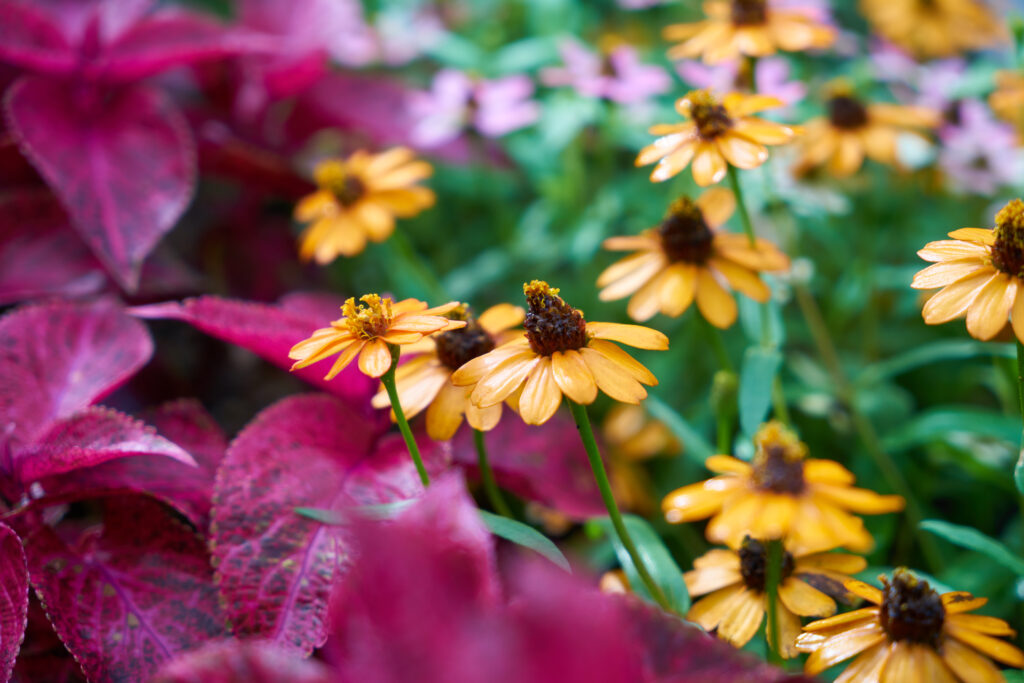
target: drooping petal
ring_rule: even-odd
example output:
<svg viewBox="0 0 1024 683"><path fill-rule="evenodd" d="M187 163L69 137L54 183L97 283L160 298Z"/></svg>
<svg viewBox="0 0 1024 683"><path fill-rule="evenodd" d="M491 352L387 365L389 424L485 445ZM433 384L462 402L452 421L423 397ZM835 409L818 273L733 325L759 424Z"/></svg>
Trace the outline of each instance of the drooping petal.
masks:
<svg viewBox="0 0 1024 683"><path fill-rule="evenodd" d="M945 663L961 680L982 683L1003 683L1005 679L999 670L990 659L954 639L946 639L942 645L942 658Z"/></svg>
<svg viewBox="0 0 1024 683"><path fill-rule="evenodd" d="M982 633L956 622L948 623L943 626L946 634L992 658L1014 668L1024 668L1024 652L1008 642Z"/></svg>
<svg viewBox="0 0 1024 683"><path fill-rule="evenodd" d="M966 324L969 333L977 339L989 340L1007 325L1010 310L1017 293L1017 281L1004 273L1000 272L981 288L973 302L969 307Z"/></svg>
<svg viewBox="0 0 1024 683"><path fill-rule="evenodd" d="M525 310L521 307L506 303L501 303L487 309L477 317L478 324L489 334L496 334L517 326L523 322L525 315Z"/></svg>
<svg viewBox="0 0 1024 683"><path fill-rule="evenodd" d="M834 665L883 642L886 638L886 634L880 625L872 624L865 627L836 634L829 638L809 655L805 665L805 671L811 675L815 675ZM798 638L798 645L802 642Z"/></svg>
<svg viewBox="0 0 1024 683"><path fill-rule="evenodd" d="M593 375L599 389L615 400L636 404L647 396L647 392L641 384L634 378L630 372L604 355L591 348L583 347L579 352Z"/></svg>
<svg viewBox="0 0 1024 683"><path fill-rule="evenodd" d="M768 159L768 152L765 147L741 135L726 133L716 139L718 149L723 157L733 166L743 169L750 169L758 167Z"/></svg>
<svg viewBox="0 0 1024 683"><path fill-rule="evenodd" d="M707 268L699 268L697 275L697 287L696 296L698 308L707 321L720 329L725 329L729 327L736 321L738 314L738 309L734 299L717 281Z"/></svg>
<svg viewBox="0 0 1024 683"><path fill-rule="evenodd" d="M963 314L978 295L983 286L995 277L995 270L989 267L980 269L974 274L957 281L941 290L931 297L925 304L922 311L924 322L928 324L939 324L947 322Z"/></svg>
<svg viewBox="0 0 1024 683"><path fill-rule="evenodd" d="M536 425L542 424L552 417L560 404L562 399L562 393L552 374L552 360L548 357L542 357L527 378L519 399L519 412L525 423Z"/></svg>
<svg viewBox="0 0 1024 683"><path fill-rule="evenodd" d="M360 371L371 377L379 378L386 373L391 366L392 360L391 352L386 342L380 339L376 339L366 343L360 353L358 362Z"/></svg>
<svg viewBox="0 0 1024 683"><path fill-rule="evenodd" d="M441 387L434 399L427 408L426 417L426 426L428 435L432 439L438 441L446 441L452 438L455 434L462 422L464 410L469 402L470 387L461 387L453 385L450 381Z"/></svg>
<svg viewBox="0 0 1024 683"><path fill-rule="evenodd" d="M711 257L708 265L722 275L733 289L742 293L754 300L763 303L771 298L771 290L755 272L731 261L721 258Z"/></svg>
<svg viewBox="0 0 1024 683"><path fill-rule="evenodd" d="M471 401L479 407L485 407L499 403L509 397L525 380L542 358L530 349L511 356L497 365L491 372L478 382L471 396Z"/></svg>
<svg viewBox="0 0 1024 683"><path fill-rule="evenodd" d="M693 157L692 172L694 180L699 186L704 187L720 182L727 172L727 164L717 146L709 142L701 142L697 147Z"/></svg>
<svg viewBox="0 0 1024 683"><path fill-rule="evenodd" d="M716 228L726 222L736 210L736 199L732 191L726 188L715 187L704 192L695 202L700 210L705 221L709 227Z"/></svg>
<svg viewBox="0 0 1024 683"><path fill-rule="evenodd" d="M833 614L836 609L836 603L827 595L796 578L792 577L779 584L779 597L788 609L798 615L807 617L814 616L824 617Z"/></svg>
<svg viewBox="0 0 1024 683"><path fill-rule="evenodd" d="M586 405L590 404L596 399L598 388L593 376L588 367L578 352L570 350L565 352L555 352L551 358L551 368L553 379L564 394L574 402Z"/></svg>
<svg viewBox="0 0 1024 683"><path fill-rule="evenodd" d="M746 588L739 596L732 601L731 608L718 625L718 636L737 647L741 647L751 640L764 620L765 604L764 595Z"/></svg>
<svg viewBox="0 0 1024 683"><path fill-rule="evenodd" d="M665 270L661 285L660 300L662 313L672 317L677 317L687 310L695 298L697 277L697 265L690 263L674 263Z"/></svg>

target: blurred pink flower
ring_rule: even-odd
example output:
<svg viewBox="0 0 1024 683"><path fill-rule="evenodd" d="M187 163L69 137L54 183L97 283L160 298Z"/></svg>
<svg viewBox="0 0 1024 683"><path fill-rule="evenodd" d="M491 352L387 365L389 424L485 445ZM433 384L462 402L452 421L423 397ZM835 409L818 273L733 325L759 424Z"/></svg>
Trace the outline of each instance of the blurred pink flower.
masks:
<svg viewBox="0 0 1024 683"><path fill-rule="evenodd" d="M949 183L954 190L981 195L991 195L1002 187L1019 185L1024 179L1024 156L1015 147L1015 134L1012 126L995 118L983 102L970 99L958 103L958 122L943 127L939 132L942 147L939 156L939 165L947 175Z"/></svg>
<svg viewBox="0 0 1024 683"><path fill-rule="evenodd" d="M790 80L790 64L784 57L769 57L757 61L754 72L754 89L757 93L777 97L789 106L803 99L807 91L806 85L798 80ZM682 79L691 86L698 88L709 88L718 92L727 92L741 87L738 61L730 61L715 65L706 65L699 61L688 60L679 62L676 66L677 71Z"/></svg>
<svg viewBox="0 0 1024 683"><path fill-rule="evenodd" d="M604 58L575 39L567 39L559 46L564 66L545 69L541 74L542 81L548 86L569 86L585 97L604 98L624 104L638 104L651 97L668 91L672 85L669 76L661 67L641 63L634 48L627 45L618 46Z"/></svg>
<svg viewBox="0 0 1024 683"><path fill-rule="evenodd" d="M632 10L644 9L667 3L670 0L617 0L618 6L623 9Z"/></svg>
<svg viewBox="0 0 1024 683"><path fill-rule="evenodd" d="M878 79L889 83L895 95L903 102L940 110L945 109L955 98L955 90L962 79L966 68L966 62L960 58L952 58L932 61L924 64L919 63L906 52L892 44L883 41L879 41L872 46L871 61L875 75Z"/></svg>

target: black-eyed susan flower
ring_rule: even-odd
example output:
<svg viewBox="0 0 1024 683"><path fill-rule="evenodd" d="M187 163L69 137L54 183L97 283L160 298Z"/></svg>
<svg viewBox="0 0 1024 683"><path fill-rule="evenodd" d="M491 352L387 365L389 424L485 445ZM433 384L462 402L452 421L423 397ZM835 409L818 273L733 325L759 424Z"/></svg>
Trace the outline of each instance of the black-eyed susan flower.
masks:
<svg viewBox="0 0 1024 683"><path fill-rule="evenodd" d="M798 158L793 171L801 176L822 165L835 177L848 177L860 169L865 157L887 165L898 166L897 141L900 134L911 133L920 135L919 129L935 128L941 122L939 113L929 108L881 103L868 104L857 98L845 84L833 86L827 105L828 116L812 119L804 125L804 132L799 141Z"/></svg>
<svg viewBox="0 0 1024 683"><path fill-rule="evenodd" d="M1024 139L1024 72L1003 70L996 73L996 89L989 97L989 104L996 115L1014 126L1018 132L1019 137Z"/></svg>
<svg viewBox="0 0 1024 683"><path fill-rule="evenodd" d="M598 278L599 298L604 301L620 299L632 295L627 308L630 317L642 323L659 312L674 317L681 315L695 299L702 315L716 327L727 328L735 322L739 310L729 290L736 290L759 302L768 301L772 292L759 276L760 271L783 271L789 268L789 259L769 241L758 238L752 246L747 236L729 233L719 228L736 209L733 192L723 188L714 188L704 192L695 202L684 196L672 203L661 224L636 236L613 237L604 241L606 249L635 252L606 269Z"/></svg>
<svg viewBox="0 0 1024 683"><path fill-rule="evenodd" d="M929 59L954 55L969 50L991 46L1006 38L999 17L981 0L861 0L861 9L875 32L920 58Z"/></svg>
<svg viewBox="0 0 1024 683"><path fill-rule="evenodd" d="M873 605L868 607L807 624L797 640L797 650L811 653L805 665L808 674L816 674L840 662L858 656L835 681L841 683L872 680L887 683L998 683L1005 680L991 659L1013 667L1024 667L1024 652L998 637L1016 635L1005 621L991 617L967 613L984 605L988 601L962 591L940 594L906 570L897 569L890 580L882 576L883 590L855 580L846 581L846 588Z"/></svg>
<svg viewBox="0 0 1024 683"><path fill-rule="evenodd" d="M689 121L676 124L658 124L649 129L650 134L662 136L641 150L635 162L638 167L658 162L650 177L653 182L667 181L692 163L693 178L698 185L705 186L720 182L725 175L729 164L741 169L753 169L764 163L768 157L767 145L779 145L790 141L796 133L791 127L750 116L761 111L781 106L783 102L774 97L730 93L720 100L708 90L695 90L676 102L676 111Z"/></svg>
<svg viewBox="0 0 1024 683"><path fill-rule="evenodd" d="M788 7L773 0L709 0L702 5L706 18L698 22L670 25L663 32L665 39L672 41L684 41L668 50L670 59L691 59L702 56L704 62L714 64L746 56L759 57L775 54L777 50L794 51L829 47L836 39L835 29L823 23L811 12L803 11L798 7Z"/></svg>
<svg viewBox="0 0 1024 683"><path fill-rule="evenodd" d="M715 549L696 559L693 570L685 573L684 578L690 595L705 597L695 602L686 616L709 632L715 630L718 636L736 647L741 647L751 640L763 622L768 606L766 584L768 561L767 544L747 536L737 550ZM858 556L827 552L797 555L784 550L777 594L778 652L786 659L797 655L796 640L801 630L800 617L820 617L833 615L837 608L833 597L851 597L842 586L851 574L865 569L866 561Z"/></svg>
<svg viewBox="0 0 1024 683"><path fill-rule="evenodd" d="M966 314L967 330L973 337L984 340L991 339L1005 327L1008 317L1018 339L1024 342L1024 289L1021 285L1024 274L1024 202L1016 198L996 213L994 229L962 228L948 233L954 239L931 242L917 253L922 259L935 263L916 274L910 286L919 289L943 288L925 303L922 316L927 324L941 324Z"/></svg>
<svg viewBox="0 0 1024 683"><path fill-rule="evenodd" d="M396 369L395 378L400 401L408 419L425 410L427 434L434 440L447 440L452 438L465 417L473 428L482 431L489 431L499 423L502 410L501 403L481 409L469 402L470 388L454 385L451 380L453 372L469 361L486 353L518 335L510 330L524 321L525 312L522 308L506 304L499 304L488 309L475 319L463 305L449 312L448 317L466 322L464 327L437 333L421 342L423 348L421 353ZM383 389L373 399L372 404L378 408L388 407L391 402ZM420 348L410 347L408 353L418 353Z"/></svg>
<svg viewBox="0 0 1024 683"><path fill-rule="evenodd" d="M645 349L663 350L668 348L668 339L664 334L643 326L585 321L582 312L570 306L545 282L535 280L523 286L529 307L522 336L470 361L452 375L452 382L457 386L472 386L470 400L478 407L484 409L512 398L524 420L527 424L543 424L555 413L564 395L579 405L588 405L595 400L599 389L617 401L637 403L648 395L643 385L657 385L657 380L651 372L613 342L618 342Z"/></svg>
<svg viewBox="0 0 1024 683"><path fill-rule="evenodd" d="M332 159L321 162L313 171L318 190L302 199L295 208L294 215L297 221L308 224L300 236L299 258L326 264L340 256L351 256L362 252L368 241L379 242L386 240L394 230L396 217L410 217L435 204L435 195L431 190L416 184L433 174L430 163L415 159L414 151L399 146L375 155L360 149L346 159Z"/></svg>
<svg viewBox="0 0 1024 683"><path fill-rule="evenodd" d="M289 352L289 358L296 360L291 369L296 370L320 361L336 354L340 355L324 378L330 381L359 355L358 366L361 372L375 378L381 377L392 367L391 347L413 344L436 332L458 329L466 325L465 321L449 319L443 316L457 307L460 303L452 302L429 309L427 303L410 298L397 302L388 297L382 298L375 293L361 296L359 305L354 298L349 298L342 307L343 316L326 327L314 331L311 337L296 344Z"/></svg>
<svg viewBox="0 0 1024 683"><path fill-rule="evenodd" d="M736 548L747 535L762 539L784 539L792 552L807 553L842 547L858 552L868 551L874 543L860 519L849 513L878 514L902 510L905 501L899 496L883 496L868 490L852 487L854 475L834 461L807 458L807 448L794 433L778 422L768 422L754 436L756 452L752 462L748 463L727 455L716 455L706 459L706 467L720 476L678 489L664 497L662 507L667 521L677 524L712 517L706 529L707 539Z"/></svg>

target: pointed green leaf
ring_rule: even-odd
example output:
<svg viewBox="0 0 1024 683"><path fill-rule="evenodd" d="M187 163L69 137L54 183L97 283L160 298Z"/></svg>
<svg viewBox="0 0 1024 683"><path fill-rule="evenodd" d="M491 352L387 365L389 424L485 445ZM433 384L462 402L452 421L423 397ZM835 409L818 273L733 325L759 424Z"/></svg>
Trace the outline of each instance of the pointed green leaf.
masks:
<svg viewBox="0 0 1024 683"><path fill-rule="evenodd" d="M921 528L931 532L958 546L981 553L1019 576L1024 576L1024 559L1011 552L1004 544L970 527L952 524L941 520L926 520L921 523Z"/></svg>
<svg viewBox="0 0 1024 683"><path fill-rule="evenodd" d="M568 561L555 544L548 538L532 527L517 521L482 510L478 512L491 533L506 540L531 549L542 555L567 572L572 572Z"/></svg>

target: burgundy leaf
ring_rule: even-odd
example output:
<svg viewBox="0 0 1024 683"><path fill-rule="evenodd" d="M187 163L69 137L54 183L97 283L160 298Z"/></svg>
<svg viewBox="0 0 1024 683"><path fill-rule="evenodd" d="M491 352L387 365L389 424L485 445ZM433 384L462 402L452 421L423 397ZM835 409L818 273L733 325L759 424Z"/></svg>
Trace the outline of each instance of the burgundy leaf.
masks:
<svg viewBox="0 0 1024 683"><path fill-rule="evenodd" d="M0 61L9 62L36 71L56 73L67 73L73 68L77 57L74 50L60 30L45 13L39 11L38 7L13 0L0 0L0 16L4 17L0 24Z"/></svg>
<svg viewBox="0 0 1024 683"><path fill-rule="evenodd" d="M507 414L495 429L485 434L489 458L499 484L522 497L555 509L573 518L580 519L606 514L575 425L564 413L560 412L540 427L526 425L515 414ZM470 430L462 430L452 443L455 462L476 473L477 455Z"/></svg>
<svg viewBox="0 0 1024 683"><path fill-rule="evenodd" d="M108 394L130 378L152 355L152 341L144 325L124 312L115 302L101 300L89 303L56 302L22 307L0 319L0 429L13 424L12 445L16 448L31 442L58 420L70 416Z"/></svg>
<svg viewBox="0 0 1024 683"><path fill-rule="evenodd" d="M25 539L32 583L57 633L81 665L86 676L94 682L147 680L163 663L214 638L225 636L223 622L204 544L158 502L139 496L106 500L103 526L81 534L75 543L68 543L52 527L40 526Z"/></svg>
<svg viewBox="0 0 1024 683"><path fill-rule="evenodd" d="M37 598L33 592L29 597L29 604L25 637L18 655L12 680L18 683L37 683L42 680L51 683L83 683L85 680L77 663L56 634Z"/></svg>
<svg viewBox="0 0 1024 683"><path fill-rule="evenodd" d="M45 434L17 454L16 467L20 481L29 482L126 457L163 456L194 467L196 463L190 455L178 446L157 434L155 429L138 420L108 408L93 406L57 423Z"/></svg>
<svg viewBox="0 0 1024 683"><path fill-rule="evenodd" d="M184 117L164 95L143 85L91 93L102 101L82 102L83 90L74 83L27 76L10 87L6 100L9 125L22 149L63 202L80 234L124 289L135 290L142 261L183 212L190 199L195 179L195 163L192 137Z"/></svg>
<svg viewBox="0 0 1024 683"><path fill-rule="evenodd" d="M6 683L10 678L26 630L28 606L28 574L25 555L21 542L16 533L9 527L0 522L0 681Z"/></svg>
<svg viewBox="0 0 1024 683"><path fill-rule="evenodd" d="M330 670L321 662L303 659L266 642L229 640L209 644L196 651L188 653L165 665L149 683L283 683L331 683L334 679L330 675Z"/></svg>
<svg viewBox="0 0 1024 683"><path fill-rule="evenodd" d="M207 334L247 349L281 368L289 369L294 362L288 358L288 352L294 344L306 338L315 330L340 317L341 298L322 294L293 294L284 298L277 304L267 304L227 299L209 295L187 300L180 304L171 302L133 308L132 313L142 318L176 319L185 321ZM331 393L360 402L365 402L376 391L378 383L359 372L354 363L331 382L323 381L327 368L311 367L300 369L295 374L306 381Z"/></svg>
<svg viewBox="0 0 1024 683"><path fill-rule="evenodd" d="M328 598L345 556L338 531L295 513L296 506L338 510L355 505L387 503L409 498L423 490L403 442L396 433L381 434L378 424L327 394L288 397L261 412L231 443L216 478L211 530L214 560L220 592L236 635L270 640L282 647L306 654L325 640ZM448 452L424 438L421 448L429 470L436 473L446 465Z"/></svg>

